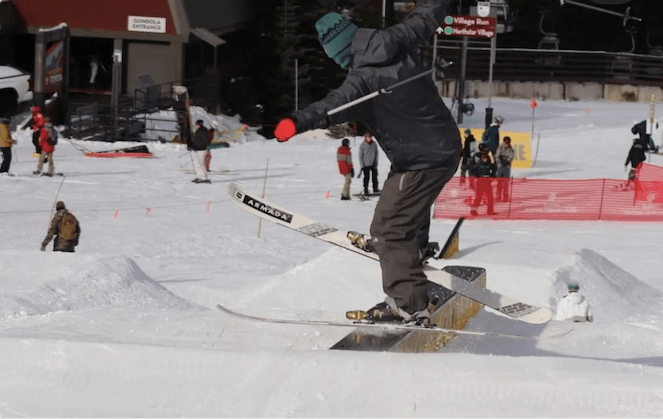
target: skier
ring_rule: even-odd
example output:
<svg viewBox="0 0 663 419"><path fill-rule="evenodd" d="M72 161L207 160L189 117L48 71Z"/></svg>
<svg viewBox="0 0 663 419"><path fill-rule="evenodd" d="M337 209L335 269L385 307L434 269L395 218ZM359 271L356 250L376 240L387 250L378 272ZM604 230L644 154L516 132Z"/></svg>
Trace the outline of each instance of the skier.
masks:
<svg viewBox="0 0 663 419"><path fill-rule="evenodd" d="M505 136L502 143L498 147L495 160L497 167L496 175L497 179L497 201L507 202L509 199L509 180L511 176L511 166L516 153L511 145L511 139L509 136Z"/></svg>
<svg viewBox="0 0 663 419"><path fill-rule="evenodd" d="M378 154L379 156L377 145L374 141L370 132L366 132L364 136L364 141L360 146L359 155L359 159L361 166L361 170L364 176L363 185L364 195L369 195L368 189L369 179L372 179L373 193L376 194L380 192L378 185Z"/></svg>
<svg viewBox="0 0 663 419"><path fill-rule="evenodd" d="M328 111L426 71L420 64L418 47L431 38L446 14L449 0L419 0L404 22L382 30L359 28L337 13L328 13L315 23L319 39L327 55L343 68L349 71L343 84L325 97L279 122L274 134L280 142L286 141L297 133L350 121L360 122L370 131L391 162L391 170L383 186L370 229L370 238L353 234L354 245L377 252L381 264L383 288L388 298L372 310L376 321L393 318L425 325L429 322L427 283L422 264L429 251L430 209L441 190L457 170L461 152L460 133L450 112L439 95L431 77L420 77L381 96L329 115Z"/></svg>
<svg viewBox="0 0 663 419"><path fill-rule="evenodd" d="M48 172L43 174L47 176L53 176L54 172L54 167L53 154L55 150L55 146L51 143L50 139L52 135L53 126L49 118L47 118L44 127L38 131L40 132L39 139L39 146L41 150L37 170L32 173L37 175L41 174L44 163L48 161Z"/></svg>
<svg viewBox="0 0 663 419"><path fill-rule="evenodd" d="M461 169L460 184L463 185L465 184L465 180L466 174L470 168L473 161L473 157L476 152L476 140L472 133L470 129L466 129L464 132L465 141L464 142L462 158L461 163ZM473 178L470 176L470 187L474 188Z"/></svg>
<svg viewBox="0 0 663 419"><path fill-rule="evenodd" d="M480 147L481 151L475 155L474 163L472 167L471 176L475 177L475 198L472 204L470 213L473 217L478 215L477 210L483 198L487 206L487 215L497 215L494 211L494 206L492 186L492 180L495 175L495 165L490 158L489 151L484 147Z"/></svg>
<svg viewBox="0 0 663 419"><path fill-rule="evenodd" d="M558 305L555 319L557 320L575 322L593 322L593 316L591 308L587 300L583 296L578 293L579 289L579 284L575 283L570 283L568 286L568 295L561 299Z"/></svg>
<svg viewBox="0 0 663 419"><path fill-rule="evenodd" d="M499 142L499 129L505 120L499 115L494 118L494 122L483 132L482 137L482 142L486 144L488 150L491 154L494 159L497 149Z"/></svg>
<svg viewBox="0 0 663 419"><path fill-rule="evenodd" d="M12 158L12 153L11 148L16 142L12 137L11 129L9 124L10 120L6 118L2 118L0 121L0 150L2 154L2 164L0 167L0 173L8 173L10 166Z"/></svg>
<svg viewBox="0 0 663 419"><path fill-rule="evenodd" d="M203 125L203 121L199 119L195 122L196 130L188 148L193 151L192 156L193 166L195 177L191 182L198 183L212 183L208 176L207 172L204 167L204 161L209 145L207 135L208 129Z"/></svg>
<svg viewBox="0 0 663 419"><path fill-rule="evenodd" d="M341 200L350 200L350 190L351 180L355 173L353 166L349 139L343 139L342 144L337 151L337 160L340 174L344 176L344 184L341 197Z"/></svg>
<svg viewBox="0 0 663 419"><path fill-rule="evenodd" d="M68 252L74 252L75 248L78 244L81 231L80 224L74 215L67 210L63 201L58 201L56 205L56 213L52 220L47 234L41 246L40 250L45 252L47 244L55 237L54 242L53 251Z"/></svg>

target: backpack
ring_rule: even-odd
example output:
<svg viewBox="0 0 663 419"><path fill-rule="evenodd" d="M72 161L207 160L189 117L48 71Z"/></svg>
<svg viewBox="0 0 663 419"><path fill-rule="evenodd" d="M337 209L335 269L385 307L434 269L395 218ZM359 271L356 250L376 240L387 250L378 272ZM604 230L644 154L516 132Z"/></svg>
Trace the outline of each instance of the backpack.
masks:
<svg viewBox="0 0 663 419"><path fill-rule="evenodd" d="M64 240L72 241L76 239L76 235L77 225L78 224L77 220L73 214L67 212L63 214L60 223L60 229L58 237Z"/></svg>
<svg viewBox="0 0 663 419"><path fill-rule="evenodd" d="M53 129L50 129L49 134L49 138L47 141L50 145L54 146L57 145L59 135L57 130Z"/></svg>

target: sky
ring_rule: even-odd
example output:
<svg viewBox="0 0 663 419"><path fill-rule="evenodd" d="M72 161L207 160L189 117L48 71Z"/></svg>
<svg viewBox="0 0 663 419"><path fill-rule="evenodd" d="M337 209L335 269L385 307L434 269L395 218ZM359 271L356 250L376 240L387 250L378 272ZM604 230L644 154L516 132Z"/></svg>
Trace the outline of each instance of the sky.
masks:
<svg viewBox="0 0 663 419"><path fill-rule="evenodd" d="M663 404L663 261L659 258L663 224L654 222L466 220L460 231L460 250L453 259L432 261L433 266L455 265L485 267L488 287L527 303L555 309L569 281L577 281L594 312L595 322L570 324L553 320L541 328L511 319L485 308L467 323L466 330L541 336L574 329L559 339L516 339L458 336L438 353L355 352L328 349L349 333L347 328L267 324L229 317L214 308L219 303L246 314L277 318L343 321L346 310L367 309L384 299L378 263L266 222L231 205L225 193L232 181L287 208L340 229L368 231L376 200L340 201L343 178L337 171L336 150L341 143L316 130L281 144L248 131L228 148L213 150L211 184L192 184L190 153L181 145L151 141L145 143L155 157L150 159L103 159L84 157L83 150L109 150L137 144L80 142L61 138L54 155L56 171L65 176L32 177L37 164L28 131L13 132L18 141L10 171L16 175L0 177L0 417L660 417ZM492 98L492 106L505 120L503 130L535 132L536 166L512 171L514 177L538 179L627 179L624 163L632 141L631 126L649 116L649 103L541 101L533 114L528 100ZM54 204L62 199L81 222L82 235L75 253L40 252ZM431 222L431 237L443 242L455 224L455 219L436 219ZM235 119L208 115L196 107L194 116L235 130L242 125ZM462 127L482 128L486 101L474 100L477 111ZM390 167L382 154L378 176L383 182ZM350 138L356 164L361 137ZM649 164L663 165L662 155L649 156ZM353 178L352 193L360 192L360 181ZM661 146L661 131L654 132L654 140Z"/></svg>

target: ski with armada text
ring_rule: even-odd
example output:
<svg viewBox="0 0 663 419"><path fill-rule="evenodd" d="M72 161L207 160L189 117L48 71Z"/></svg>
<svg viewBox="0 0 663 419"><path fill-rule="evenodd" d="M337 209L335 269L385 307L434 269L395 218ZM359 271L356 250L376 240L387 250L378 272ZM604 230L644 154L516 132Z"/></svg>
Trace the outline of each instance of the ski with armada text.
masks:
<svg viewBox="0 0 663 419"><path fill-rule="evenodd" d="M238 207L263 219L335 245L379 262L379 255L361 249L353 245L347 236L347 232L340 231L333 227L308 218L304 216L283 208L258 195L249 194L239 185L235 183L229 183L227 191L231 202ZM469 281L429 265L424 265L424 272L428 280L491 308L514 319L534 324L542 324L548 322L552 317L552 313L548 309L527 304Z"/></svg>
<svg viewBox="0 0 663 419"><path fill-rule="evenodd" d="M243 320L275 324L282 324L325 327L366 328L371 329L401 331L410 331L437 333L451 333L463 336L478 337L491 337L521 339L540 340L546 340L555 339L569 334L573 329L569 329L562 332L547 335L531 336L503 333L476 331L471 331L455 329L441 328L436 326L428 327L396 323L345 322L318 320L286 319L255 316L241 313L230 309L217 303L217 309L226 314Z"/></svg>

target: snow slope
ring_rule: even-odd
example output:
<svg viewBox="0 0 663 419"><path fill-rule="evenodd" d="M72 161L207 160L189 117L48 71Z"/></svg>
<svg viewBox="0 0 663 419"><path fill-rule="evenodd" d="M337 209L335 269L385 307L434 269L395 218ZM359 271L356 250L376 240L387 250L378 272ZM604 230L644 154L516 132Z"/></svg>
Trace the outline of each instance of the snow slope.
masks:
<svg viewBox="0 0 663 419"><path fill-rule="evenodd" d="M543 336L574 327L566 337L550 340L523 340L462 336L437 354L374 353L326 350L348 333L343 329L261 324L228 317L213 308L217 302L250 314L278 317L342 320L347 309L366 308L383 299L378 263L256 219L234 207L225 196L227 183L232 181L296 211L342 229L367 231L376 200L340 202L341 181L334 156L340 143L315 130L281 145L249 132L230 148L213 150L211 185L192 183L190 154L180 145L147 142L155 159L98 159L82 157L81 148L104 150L123 147L122 143L84 143L61 140L55 154L56 170L66 177L38 178L29 174L36 168L29 131L14 133L19 140L11 170L17 177L0 176L0 417L658 417L663 411L663 262L659 256L663 226L659 223L516 221L470 220L461 227L460 253L449 264L486 267L489 287L524 301L554 309L570 280L578 281L594 312L595 323L569 325L555 320L543 326L523 324L486 309L468 323L467 329ZM535 168L513 170L515 177L564 179L601 178L626 179L623 164L631 143L630 126L648 116L649 104L542 101L536 110L535 135L541 134ZM81 221L82 235L76 254L39 252L57 194ZM493 99L492 105L505 119L504 130L530 132L533 121L527 100ZM434 220L431 236L443 241L456 222L452 220ZM481 128L483 113L465 119L464 127ZM382 154L379 179L384 180L390 166ZM197 116L210 123L215 118L197 109ZM222 120L232 130L242 125L238 121ZM663 165L663 156L650 156L650 163ZM356 154L362 138L351 139ZM485 109L485 101L475 100L476 109ZM360 180L353 180L353 192L359 192Z"/></svg>

